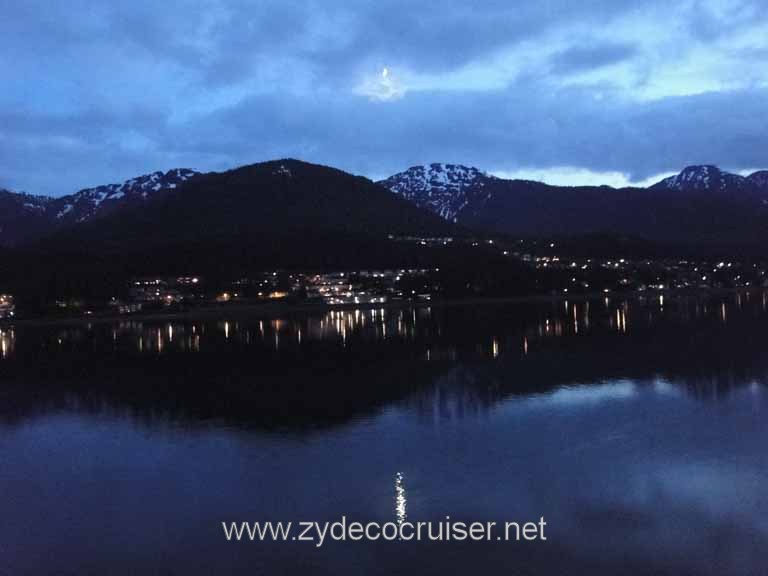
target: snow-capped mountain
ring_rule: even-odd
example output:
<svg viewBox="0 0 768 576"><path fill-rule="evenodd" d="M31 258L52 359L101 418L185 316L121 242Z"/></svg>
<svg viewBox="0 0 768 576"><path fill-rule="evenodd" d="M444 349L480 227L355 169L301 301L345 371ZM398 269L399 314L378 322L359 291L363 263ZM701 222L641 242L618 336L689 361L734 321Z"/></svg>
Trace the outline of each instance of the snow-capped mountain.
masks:
<svg viewBox="0 0 768 576"><path fill-rule="evenodd" d="M648 188L612 188L608 186L556 186L525 180L508 180L489 176L474 168L441 164L409 168L379 183L394 193L467 228L488 233L533 235L584 235L605 233L630 235L657 241L692 244L707 243L752 243L757 238L768 238L768 170L746 177L722 171L713 165L689 166L679 173Z"/></svg>
<svg viewBox="0 0 768 576"><path fill-rule="evenodd" d="M497 179L473 167L452 164L434 163L429 165L415 166L377 183L421 207L429 210L452 222L457 222L462 211L471 205L476 206L489 198L486 189L488 183Z"/></svg>
<svg viewBox="0 0 768 576"><path fill-rule="evenodd" d="M747 178L753 185L764 191L768 191L768 170L761 170L763 171L758 171L751 174Z"/></svg>
<svg viewBox="0 0 768 576"><path fill-rule="evenodd" d="M245 254L270 254L273 249L282 264L292 258L303 260L310 254L318 254L318 260L326 260L326 250L335 250L337 259L347 248L356 254L359 248L347 245L349 238L358 238L362 245L384 246L391 250L389 235L452 235L458 228L429 211L420 209L370 181L332 168L291 159L283 159L244 166L221 173L210 173L190 181L176 193L169 193L158 202L149 202L140 210L121 210L93 220L87 225L71 225L47 241L49 246L74 251L83 246L105 248L118 253L129 250L145 250L149 255L161 247L169 251L159 258L169 258L173 250L179 259L211 256L218 249ZM190 246L196 246L196 253L190 253Z"/></svg>
<svg viewBox="0 0 768 576"><path fill-rule="evenodd" d="M70 195L57 198L18 193L0 189L0 245L12 245L44 236L53 231L63 227L81 223L109 214L116 210L138 205L165 192L172 190L197 175L195 171L187 169L173 169L165 173L157 172L130 179L120 184L111 184L85 189Z"/></svg>
<svg viewBox="0 0 768 576"><path fill-rule="evenodd" d="M189 242L205 234L216 234L217 240L246 231L253 236L267 230L272 230L272 237L311 230L338 233L342 231L358 234L446 234L456 230L452 225L428 211L419 209L366 180L335 169L290 159L284 159L245 166L222 173L201 174L190 169L177 169L140 176L123 182L90 188L59 198L36 197L10 192L0 192L0 246L10 246L33 242L58 242L65 238L90 238L96 245L108 236L114 244L129 237L137 241L143 232L152 233L155 241L185 238ZM151 213L150 223L143 218Z"/></svg>
<svg viewBox="0 0 768 576"><path fill-rule="evenodd" d="M6 201L12 202L17 205L19 209L30 213L39 214L45 212L53 199L46 196L40 196L24 193L16 193L6 189L0 188L0 196Z"/></svg>
<svg viewBox="0 0 768 576"><path fill-rule="evenodd" d="M58 198L49 203L46 208L52 218L61 223L80 223L106 214L119 207L142 202L164 191L173 189L199 173L188 169L174 169L164 173L156 172L130 179L120 184L110 184L82 190L74 194Z"/></svg>
<svg viewBox="0 0 768 576"><path fill-rule="evenodd" d="M609 232L632 235L653 240L694 244L706 242L751 243L756 238L768 238L768 171L758 171L746 177L726 172L710 165L692 166L648 188L611 188L607 186L560 187L526 180L507 180L489 175L476 168L453 164L435 163L411 168L377 183L403 199L395 203L413 204L448 221L482 233L541 235L578 235ZM183 187L183 199L173 198L177 207L194 198L202 218L219 208L220 198L194 170L176 169L137 177L122 183L89 188L61 198L49 198L0 190L0 245L12 245L34 241L64 228L73 229L79 225L129 208L146 206L147 211L160 208L150 200L168 195L177 187ZM229 210L252 212L267 190L290 186L310 190L325 173L309 169L301 162L284 160L253 165L248 193L227 199ZM285 217L284 226L308 226L316 220L331 218L319 209L329 204L324 202L300 215L295 211ZM336 211L357 204L351 192L344 200L337 198L332 202ZM270 210L284 209L279 198L271 198ZM212 197L191 194L202 186ZM407 213L408 220L417 221L418 210ZM385 221L393 230L396 217ZM422 232L440 228L431 223ZM177 213L166 220L185 219ZM251 196L254 189L259 191L259 197ZM408 226L409 232L419 227ZM374 227L371 219L366 227Z"/></svg>
<svg viewBox="0 0 768 576"><path fill-rule="evenodd" d="M679 174L669 177L656 184L655 187L662 187L670 190L687 191L728 191L735 192L751 186L750 180L746 177L722 171L714 165L698 165L685 167Z"/></svg>

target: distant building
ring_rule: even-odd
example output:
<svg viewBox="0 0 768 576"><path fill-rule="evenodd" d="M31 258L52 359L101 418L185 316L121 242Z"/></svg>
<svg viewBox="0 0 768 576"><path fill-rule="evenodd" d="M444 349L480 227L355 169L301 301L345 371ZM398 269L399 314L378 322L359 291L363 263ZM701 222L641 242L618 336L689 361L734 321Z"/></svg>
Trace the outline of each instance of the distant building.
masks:
<svg viewBox="0 0 768 576"><path fill-rule="evenodd" d="M15 308L14 299L12 295L8 294L0 294L0 319L4 319L11 318L15 316Z"/></svg>
<svg viewBox="0 0 768 576"><path fill-rule="evenodd" d="M114 298L110 301L109 305L121 315L133 314L141 312L143 307L143 302L128 302Z"/></svg>
<svg viewBox="0 0 768 576"><path fill-rule="evenodd" d="M320 300L328 304L366 304L383 303L391 299L413 298L417 297L417 290L413 288L405 290L403 284L416 279L421 279L423 285L431 270L425 269L405 269L393 270L369 270L354 272L337 272L309 275L305 276L304 281L306 297L311 300ZM420 298L423 291L424 286L420 286L418 290Z"/></svg>
<svg viewBox="0 0 768 576"><path fill-rule="evenodd" d="M152 303L169 305L200 298L202 294L202 278L195 276L184 276L169 278L149 278L137 279L132 282L130 288L130 299L132 303ZM126 313L134 311L130 308Z"/></svg>
<svg viewBox="0 0 768 576"><path fill-rule="evenodd" d="M305 277L307 298L311 300L321 300L328 304L357 304L382 303L386 301L386 296L369 283L364 281L371 277L367 273L353 274L342 272L312 275Z"/></svg>

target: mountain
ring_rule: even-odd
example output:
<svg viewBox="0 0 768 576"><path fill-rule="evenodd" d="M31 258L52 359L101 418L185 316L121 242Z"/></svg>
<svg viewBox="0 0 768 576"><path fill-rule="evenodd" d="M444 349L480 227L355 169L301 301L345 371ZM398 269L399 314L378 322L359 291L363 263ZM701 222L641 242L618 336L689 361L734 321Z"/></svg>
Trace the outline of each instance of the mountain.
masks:
<svg viewBox="0 0 768 576"><path fill-rule="evenodd" d="M54 208L45 203L44 212L54 219L68 203L87 218L71 218L70 223L55 222L44 236L28 239L0 259L0 278L28 309L39 309L60 298L81 298L101 300L124 293L131 278L150 275L168 276L194 274L203 276L212 285L277 268L325 269L408 268L442 267L451 262L442 257L450 248L423 246L389 236L443 236L463 233L459 227L394 195L369 180L327 167L291 159L255 164L220 173L195 174L182 182L170 181L165 189L158 178L146 177L129 181L130 185L86 191L57 203ZM11 195L15 207L19 195ZM117 203L107 210L109 200ZM481 256L474 250L475 261ZM458 260L467 261L464 253Z"/></svg>
<svg viewBox="0 0 768 576"><path fill-rule="evenodd" d="M758 188L763 191L768 191L768 170L761 170L763 171L758 171L751 174L747 178L752 184Z"/></svg>
<svg viewBox="0 0 768 576"><path fill-rule="evenodd" d="M48 217L60 224L80 223L103 216L119 209L142 204L150 198L176 188L184 182L199 174L195 171L187 169L174 169L163 173L159 171L127 180L121 184L110 184L84 189L74 194L54 199L47 206Z"/></svg>
<svg viewBox="0 0 768 576"><path fill-rule="evenodd" d="M250 165L224 172L199 175L178 188L169 190L142 206L137 206L69 229L65 237L82 238L98 236L100 240L121 243L125 241L149 243L175 241L195 241L237 238L279 238L310 233L355 234L374 236L419 234L436 235L451 233L455 227L436 216L392 195L366 178L356 176L328 167L288 159Z"/></svg>
<svg viewBox="0 0 768 576"><path fill-rule="evenodd" d="M764 171L745 177L725 172L714 166L689 166L680 173L647 188L614 188L606 186L561 187L525 180L508 180L486 175L475 168L437 164L414 167L380 182L392 192L468 228L489 233L540 236L570 236L600 234L629 235L657 242L695 245L758 245L768 240L768 172Z"/></svg>
<svg viewBox="0 0 768 576"><path fill-rule="evenodd" d="M712 165L690 166L648 188L612 188L605 186L557 187L534 181L502 179L464 165L438 163L413 167L378 183L404 200L397 210L375 193L373 183L335 170L291 160L257 164L218 174L201 174L186 168L146 174L121 183L89 188L57 199L0 190L0 246L20 246L52 235L56 238L90 237L95 244L114 237L116 247L125 241L117 239L124 217L135 224L124 235L133 235L132 245L145 241L139 229L150 235L151 221L165 218L164 229L170 243L184 236L193 243L199 236L225 238L269 229L274 239L299 230L360 232L426 235L447 233L444 224L451 223L483 233L523 235L631 235L642 239L672 243L732 245L768 241L768 171L758 171L746 177L722 171ZM427 222L423 213L405 212L414 205L440 217ZM331 189L323 183L338 180L340 189ZM173 209L166 208L165 198L173 199ZM88 225L103 220L109 223L93 228Z"/></svg>
<svg viewBox="0 0 768 576"><path fill-rule="evenodd" d="M56 198L19 193L0 189L0 245L11 246L40 238L62 228L82 223L121 210L144 205L149 200L175 188L199 174L189 169L173 169L165 173L156 172L131 179L120 184L112 184L84 189L76 193Z"/></svg>
<svg viewBox="0 0 768 576"><path fill-rule="evenodd" d="M240 270L278 266L282 267L301 266L321 268L326 266L371 265L378 261L389 261L396 244L388 236L427 235L455 235L459 230L455 225L394 195L369 180L331 168L293 160L281 160L244 166L227 172L202 174L146 202L65 228L31 248L47 253L99 256L112 255L123 262L123 269L132 273L201 271L234 275Z"/></svg>
<svg viewBox="0 0 768 576"><path fill-rule="evenodd" d="M496 179L475 168L460 165L435 163L424 166L416 166L380 182L385 187L420 207L428 209L449 221L456 222L458 216L467 206L476 205L487 199L484 191L487 184Z"/></svg>
<svg viewBox="0 0 768 576"><path fill-rule="evenodd" d="M666 178L652 187L669 190L691 192L701 191L712 192L737 192L752 188L752 183L745 177L725 172L713 165L703 165L699 166L689 166L683 169L679 174Z"/></svg>

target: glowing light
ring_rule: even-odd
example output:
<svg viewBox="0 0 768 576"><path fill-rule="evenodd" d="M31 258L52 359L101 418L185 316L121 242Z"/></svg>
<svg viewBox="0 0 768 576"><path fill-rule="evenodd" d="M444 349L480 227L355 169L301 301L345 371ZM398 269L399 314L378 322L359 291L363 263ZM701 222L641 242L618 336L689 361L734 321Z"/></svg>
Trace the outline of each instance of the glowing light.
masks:
<svg viewBox="0 0 768 576"><path fill-rule="evenodd" d="M407 497L404 482L404 475L400 472L395 473L395 513L397 524L400 525L404 523L407 519Z"/></svg>
<svg viewBox="0 0 768 576"><path fill-rule="evenodd" d="M389 101L396 100L403 97L407 91L398 78L388 67L383 67L381 71L374 75L370 75L362 80L355 90L357 94L368 97L372 101L384 102Z"/></svg>

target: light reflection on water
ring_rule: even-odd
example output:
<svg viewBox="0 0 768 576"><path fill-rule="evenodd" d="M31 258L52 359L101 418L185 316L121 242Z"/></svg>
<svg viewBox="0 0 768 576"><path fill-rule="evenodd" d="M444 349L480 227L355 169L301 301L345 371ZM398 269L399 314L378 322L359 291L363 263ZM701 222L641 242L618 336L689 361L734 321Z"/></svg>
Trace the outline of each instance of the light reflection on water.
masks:
<svg viewBox="0 0 768 576"><path fill-rule="evenodd" d="M5 359L13 354L15 345L15 332L13 328L8 329L0 329L0 359Z"/></svg>
<svg viewBox="0 0 768 576"><path fill-rule="evenodd" d="M92 323L55 329L37 330L7 328L0 330L0 359L10 359L15 351L17 339L28 332L31 340L52 339L63 349L85 345L94 340L102 340L108 330L114 348L149 354L173 352L200 352L209 344L219 347L222 339L237 345L257 346L274 350L320 341L338 341L343 347L353 340L379 341L394 340L413 342L427 339L439 341L445 315L443 309L424 308L331 310L325 313L256 320L235 317L216 321L188 319L170 321L129 319L108 323ZM507 323L494 323L495 332L487 336L487 345L479 344L478 353L497 359L506 353L525 354L539 341L561 337L586 336L596 328L625 334L633 329L634 322L646 327L666 317L686 321L711 317L727 325L731 309L739 314L749 305L749 313L766 312L767 294L761 292L699 299L684 299L672 310L664 306L663 296L626 300L606 297L596 309L595 301L588 301L530 305L532 312L510 317ZM430 359L455 356L455 349L439 345L437 349L425 348L424 355Z"/></svg>
<svg viewBox="0 0 768 576"><path fill-rule="evenodd" d="M400 525L407 521L407 498L403 473L397 472L395 475L395 515L397 523Z"/></svg>
<svg viewBox="0 0 768 576"><path fill-rule="evenodd" d="M63 564L76 573L371 573L494 573L511 569L535 573L758 574L768 561L768 486L767 419L766 298L756 294L716 299L622 301L617 298L520 306L350 310L266 319L241 317L176 321L133 320L77 326L3 328L0 409L0 490L6 522L0 524L0 573L56 573ZM220 532L221 520L337 521L343 514L350 521L494 521L548 520L547 545L455 543L327 543L321 548L305 543L225 543ZM98 547L85 545L97 533Z"/></svg>

